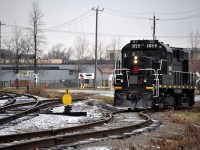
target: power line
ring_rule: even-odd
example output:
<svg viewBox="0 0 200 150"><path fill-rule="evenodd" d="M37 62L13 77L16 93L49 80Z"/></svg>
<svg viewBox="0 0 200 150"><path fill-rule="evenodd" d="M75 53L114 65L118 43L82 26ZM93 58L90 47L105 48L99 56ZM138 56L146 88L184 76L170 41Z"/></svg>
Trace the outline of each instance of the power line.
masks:
<svg viewBox="0 0 200 150"><path fill-rule="evenodd" d="M105 8L105 12L108 14L114 15L117 16L126 18L139 19L149 19L149 17L145 17L133 16L133 14L141 15L142 13L142 15L153 14L149 12L145 13L129 12L115 10L107 8ZM163 19L159 19L162 21L167 21L180 20L191 19L195 18L200 17L200 13L196 13L198 14L192 14L194 15L187 16L176 18L171 18ZM155 12L155 14L166 15L174 15L187 14L196 12L200 11L200 9L195 9L195 10L180 12L169 13Z"/></svg>
<svg viewBox="0 0 200 150"><path fill-rule="evenodd" d="M164 19L160 19L160 21L177 21L181 20L192 19L200 17L200 13L198 14L196 14L184 17L178 18L172 18Z"/></svg>
<svg viewBox="0 0 200 150"><path fill-rule="evenodd" d="M48 29L44 29L45 32L53 32L65 34L67 33L68 34L79 34L88 35L92 35L92 36L96 33L92 32L83 32L68 30L70 31L64 30ZM128 34L120 34L104 33L98 33L99 36L109 36L114 37L118 36L127 37L140 38L144 37L142 38L149 38L153 36L149 36L137 35L139 36ZM175 35L169 36L165 35L161 35L158 37L163 38L187 38L191 36L183 35L184 36ZM4 25L6 26L15 27L15 25ZM2 36L5 37L13 37L11 36ZM27 27L21 26L19 26L25 28ZM23 36L27 36L25 33Z"/></svg>
<svg viewBox="0 0 200 150"><path fill-rule="evenodd" d="M69 24L72 22L75 22L77 20L90 12L91 12L91 10L87 10L87 11L83 13L77 17L69 21L63 23L49 28L49 29L56 28Z"/></svg>
<svg viewBox="0 0 200 150"><path fill-rule="evenodd" d="M124 14L119 13L111 12L105 10L105 13L117 16L125 18L139 19L143 19L147 20L150 18L144 17L139 17L130 15Z"/></svg>
<svg viewBox="0 0 200 150"><path fill-rule="evenodd" d="M137 14L141 15L152 14L152 12L143 12L145 13L139 12L129 12L117 10L112 9L103 7L106 8L104 9L112 12L113 12L125 14Z"/></svg>
<svg viewBox="0 0 200 150"><path fill-rule="evenodd" d="M184 14L196 12L200 11L200 8L195 9L186 11L171 12L167 13L169 12L155 12L156 14L169 15L175 15ZM134 14L141 15L152 14L152 12L130 12L118 10L111 9L109 8L105 8L104 6L105 10L106 10L118 13L129 14Z"/></svg>
<svg viewBox="0 0 200 150"><path fill-rule="evenodd" d="M156 12L156 14L169 15L175 15L184 14L191 13L195 12L200 11L200 8L196 9L187 11L177 12L168 13L160 12Z"/></svg>
<svg viewBox="0 0 200 150"><path fill-rule="evenodd" d="M66 33L71 34L82 34L89 35L93 35L96 33L92 32L82 32L74 31L58 30L50 30L48 29L45 31L50 32L54 32L66 34ZM137 38L141 37L145 37L148 38L153 36L146 36L138 35L140 36L125 34L120 34L104 33L98 33L98 35L103 36L116 36L129 37L133 37ZM172 36L162 35L158 37L169 38L186 38L190 36L184 36L186 35L180 36L176 35Z"/></svg>
<svg viewBox="0 0 200 150"><path fill-rule="evenodd" d="M93 13L89 15L78 20L71 23L66 24L69 25L82 21L87 19L95 14L96 13Z"/></svg>

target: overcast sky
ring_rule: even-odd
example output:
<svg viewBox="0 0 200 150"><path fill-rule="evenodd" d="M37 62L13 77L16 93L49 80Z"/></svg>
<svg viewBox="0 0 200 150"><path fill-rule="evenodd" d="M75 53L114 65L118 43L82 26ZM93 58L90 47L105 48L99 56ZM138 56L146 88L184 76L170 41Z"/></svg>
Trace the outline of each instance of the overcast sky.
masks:
<svg viewBox="0 0 200 150"><path fill-rule="evenodd" d="M154 13L157 19L156 24L156 37L163 42L172 46L186 47L190 47L189 36L190 32L195 32L200 30L200 0L39 0L41 10L44 15L43 21L45 22L45 35L47 43L46 50L50 49L51 46L61 42L67 47L73 46L75 40L77 36L84 35L89 41L91 45L94 45L95 39L95 11L91 11L93 7L100 6L99 10L104 8L103 12L99 11L99 40L109 43L114 37L120 37L121 42L121 46L134 39L152 39L153 13ZM29 12L31 9L32 0L0 0L0 21L5 24L1 29L2 31L2 39L9 38L12 36L12 25L17 25L26 27L29 17Z"/></svg>

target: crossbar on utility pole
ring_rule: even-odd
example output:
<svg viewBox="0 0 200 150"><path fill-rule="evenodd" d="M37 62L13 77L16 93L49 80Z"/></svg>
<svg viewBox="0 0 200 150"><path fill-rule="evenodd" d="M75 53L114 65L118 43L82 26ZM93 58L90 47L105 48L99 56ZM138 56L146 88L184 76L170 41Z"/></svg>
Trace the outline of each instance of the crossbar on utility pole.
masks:
<svg viewBox="0 0 200 150"><path fill-rule="evenodd" d="M96 90L96 85L97 87L96 83L97 79L97 58L98 60L97 55L97 50L98 36L98 11L99 11L103 11L105 9L101 9L101 10L99 8L99 6L96 8L92 8L93 11L96 11L96 27L95 42L95 66L94 81L94 90Z"/></svg>

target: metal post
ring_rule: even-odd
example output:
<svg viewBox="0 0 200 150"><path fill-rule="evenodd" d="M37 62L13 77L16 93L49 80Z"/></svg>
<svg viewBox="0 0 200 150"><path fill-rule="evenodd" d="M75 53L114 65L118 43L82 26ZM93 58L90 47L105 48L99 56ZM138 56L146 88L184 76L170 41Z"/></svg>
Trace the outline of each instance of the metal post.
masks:
<svg viewBox="0 0 200 150"><path fill-rule="evenodd" d="M155 16L154 14L153 23L153 40L155 40Z"/></svg>
<svg viewBox="0 0 200 150"><path fill-rule="evenodd" d="M2 87L1 81L2 83L1 78L1 74L2 76L1 69L2 69L1 64L1 20L0 23L0 90Z"/></svg>
<svg viewBox="0 0 200 150"><path fill-rule="evenodd" d="M1 58L1 26L6 24L2 24L0 20L0 90L2 87L2 82L1 78L2 72L2 66L1 61L2 63Z"/></svg>
<svg viewBox="0 0 200 150"><path fill-rule="evenodd" d="M95 75L94 80L95 78L94 83L94 88L96 91L96 84L97 78L96 80L97 76L97 42L98 38L97 40L98 30L98 7L96 10L96 28L95 41Z"/></svg>
<svg viewBox="0 0 200 150"><path fill-rule="evenodd" d="M155 14L152 15L154 15L153 20L153 40L156 40L155 33L156 20L158 20L160 19L156 19ZM150 20L152 20L151 18Z"/></svg>

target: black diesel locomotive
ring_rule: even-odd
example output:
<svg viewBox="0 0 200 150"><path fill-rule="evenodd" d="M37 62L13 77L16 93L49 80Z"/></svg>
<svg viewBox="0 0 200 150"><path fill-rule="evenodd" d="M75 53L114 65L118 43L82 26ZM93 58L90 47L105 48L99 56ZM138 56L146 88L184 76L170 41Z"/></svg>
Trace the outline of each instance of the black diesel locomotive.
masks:
<svg viewBox="0 0 200 150"><path fill-rule="evenodd" d="M181 48L172 47L156 40L133 40L123 47L121 51L122 58L121 62L117 60L114 72L114 84L115 90L114 105L117 107L125 107L129 109L136 109L157 108L155 109L164 108L170 106L179 107L183 107L190 106L194 104L194 93L196 81L196 74L189 72L188 63L188 52Z"/></svg>

